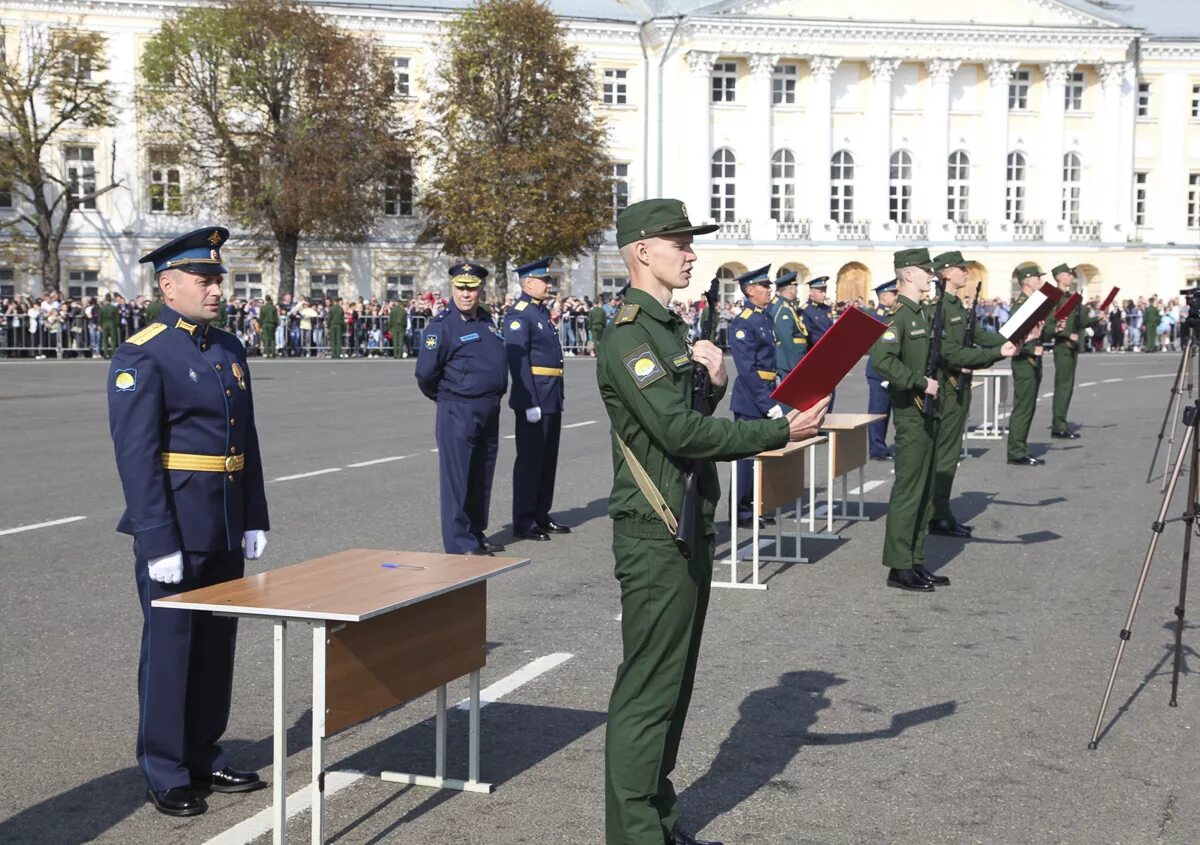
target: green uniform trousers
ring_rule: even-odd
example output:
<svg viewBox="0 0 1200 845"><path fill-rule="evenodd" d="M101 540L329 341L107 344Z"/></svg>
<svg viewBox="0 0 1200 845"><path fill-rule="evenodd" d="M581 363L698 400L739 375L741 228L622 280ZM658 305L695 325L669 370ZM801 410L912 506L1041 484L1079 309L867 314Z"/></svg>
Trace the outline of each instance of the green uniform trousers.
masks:
<svg viewBox="0 0 1200 845"><path fill-rule="evenodd" d="M276 357L276 333L277 325L273 324L263 324L261 327L261 335L263 355L266 357Z"/></svg>
<svg viewBox="0 0 1200 845"><path fill-rule="evenodd" d="M933 483L931 499L931 514L928 519L955 521L950 506L953 484L961 455L963 434L969 414L971 399L971 387L965 388L963 402L959 401L957 388L948 381L943 383L940 392L940 419L937 430L933 464ZM956 378L972 379L972 374L959 374Z"/></svg>
<svg viewBox="0 0 1200 845"><path fill-rule="evenodd" d="M678 820L677 797L669 777L674 767L691 696L712 578L713 538L694 551L690 562L679 553L664 527L662 539L645 539L614 534L615 573L621 587L623 657L609 702L605 752L606 845L663 845Z"/></svg>
<svg viewBox="0 0 1200 845"><path fill-rule="evenodd" d="M1013 396L1007 443L1007 459L1018 460L1029 456L1027 440L1035 410L1042 377L1041 361L1032 362L1027 359L1014 359L1012 363L1013 381Z"/></svg>
<svg viewBox="0 0 1200 845"><path fill-rule="evenodd" d="M1053 413L1052 432L1060 434L1069 432L1067 415L1075 384L1075 376L1078 353L1066 344L1059 344L1054 347L1053 354L1055 369L1052 408Z"/></svg>
<svg viewBox="0 0 1200 845"><path fill-rule="evenodd" d="M338 358L342 357L343 334L344 326L329 326L328 331L329 341L331 357Z"/></svg>
<svg viewBox="0 0 1200 845"><path fill-rule="evenodd" d="M101 329L102 338L101 347L101 353L103 357L110 358L117 347L117 329L116 325L102 324Z"/></svg>
<svg viewBox="0 0 1200 845"><path fill-rule="evenodd" d="M888 507L882 562L886 568L909 569L916 565L925 565L924 541L928 531L928 517L931 506L934 455L938 424L936 419L926 419L915 405L893 408L893 417L895 430L894 467L895 476Z"/></svg>

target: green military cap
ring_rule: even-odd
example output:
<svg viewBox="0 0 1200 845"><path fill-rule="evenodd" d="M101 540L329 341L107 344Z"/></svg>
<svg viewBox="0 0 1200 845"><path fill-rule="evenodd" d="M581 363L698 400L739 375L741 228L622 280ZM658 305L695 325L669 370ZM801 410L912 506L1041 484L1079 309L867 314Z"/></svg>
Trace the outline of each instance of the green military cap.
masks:
<svg viewBox="0 0 1200 845"><path fill-rule="evenodd" d="M921 267L927 270L933 271L933 263L927 248L913 248L894 252L894 269L898 271L907 267Z"/></svg>
<svg viewBox="0 0 1200 845"><path fill-rule="evenodd" d="M1065 263L1061 263L1053 268L1051 272L1051 277L1056 277L1061 273L1065 273L1074 275L1075 269L1069 266Z"/></svg>
<svg viewBox="0 0 1200 845"><path fill-rule="evenodd" d="M933 259L933 271L939 271L951 267L966 268L967 262L959 250L943 252Z"/></svg>
<svg viewBox="0 0 1200 845"><path fill-rule="evenodd" d="M637 202L623 209L617 219L617 245L621 247L645 238L664 235L705 234L715 231L720 227L716 224L694 225L689 220L686 205L678 199L658 198Z"/></svg>
<svg viewBox="0 0 1200 845"><path fill-rule="evenodd" d="M1017 271L1016 276L1017 280L1021 281L1032 276L1044 276L1045 274L1041 271L1039 266L1035 264L1021 268Z"/></svg>

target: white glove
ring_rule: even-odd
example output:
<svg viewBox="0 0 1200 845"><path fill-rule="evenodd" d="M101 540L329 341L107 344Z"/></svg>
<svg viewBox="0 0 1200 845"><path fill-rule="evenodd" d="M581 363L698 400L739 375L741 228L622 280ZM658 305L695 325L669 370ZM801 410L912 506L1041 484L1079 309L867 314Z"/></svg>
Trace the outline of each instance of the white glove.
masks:
<svg viewBox="0 0 1200 845"><path fill-rule="evenodd" d="M148 560L148 574L151 580L162 583L171 584L181 583L183 571L183 561L181 552L177 551L168 555Z"/></svg>
<svg viewBox="0 0 1200 845"><path fill-rule="evenodd" d="M528 423L535 423L541 420L542 414L541 406L526 409L525 413L526 419Z"/></svg>
<svg viewBox="0 0 1200 845"><path fill-rule="evenodd" d="M880 383L882 388L887 389L889 385L889 381L883 379Z"/></svg>
<svg viewBox="0 0 1200 845"><path fill-rule="evenodd" d="M268 544L267 536L267 532L255 529L244 532L244 555L246 559L253 560L262 557Z"/></svg>
<svg viewBox="0 0 1200 845"><path fill-rule="evenodd" d="M777 419L783 417L783 410L780 405L776 404L768 411L767 416L768 419Z"/></svg>

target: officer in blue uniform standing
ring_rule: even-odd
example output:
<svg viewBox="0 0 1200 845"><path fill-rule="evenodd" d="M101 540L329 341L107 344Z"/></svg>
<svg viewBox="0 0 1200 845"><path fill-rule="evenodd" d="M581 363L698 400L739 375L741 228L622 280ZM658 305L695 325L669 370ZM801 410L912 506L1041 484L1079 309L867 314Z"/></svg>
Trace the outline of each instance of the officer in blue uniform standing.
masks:
<svg viewBox="0 0 1200 845"><path fill-rule="evenodd" d="M438 448L442 534L444 550L450 554L489 555L504 548L488 542L485 536L499 439L500 402L508 386L504 347L489 310L479 302L482 284L489 272L477 264L465 262L451 266L452 303L430 321L421 338L415 373L421 392L437 403L436 438Z"/></svg>
<svg viewBox="0 0 1200 845"><path fill-rule="evenodd" d="M208 808L202 792L248 792L267 786L256 773L233 770L218 743L227 726L231 701L237 620L204 612L151 608L152 600L239 578L244 574L244 559L258 559L266 549L269 523L249 372L244 348L234 335L209 325L219 314L225 270L219 251L230 233L222 227L209 227L181 236L139 259L153 265L164 306L155 320L121 344L112 358L107 387L110 428L126 506L116 530L134 537L135 574L143 619L138 677L139 721L136 755L154 807L171 816L198 816Z"/></svg>
<svg viewBox="0 0 1200 845"><path fill-rule="evenodd" d="M808 349L808 335L804 322L796 312L795 305L797 294L797 271L789 271L778 276L775 281L776 293L767 308L767 313L772 322L776 345L776 366L778 378L782 380L799 362Z"/></svg>
<svg viewBox="0 0 1200 845"><path fill-rule="evenodd" d="M831 306L826 300L828 276L820 276L808 282L810 294L808 302L801 313L808 333L809 348L815 345L832 325Z"/></svg>
<svg viewBox="0 0 1200 845"><path fill-rule="evenodd" d="M893 452L887 445L886 439L891 407L891 398L883 381L868 357L866 368L866 377L869 391L868 414L884 414L884 419L871 422L868 427L869 455L872 460L893 460ZM873 309L863 309L874 317L885 323L890 321L892 307L896 304L897 294L897 281L892 279L874 288L879 304Z"/></svg>
<svg viewBox="0 0 1200 845"><path fill-rule="evenodd" d="M550 540L550 534L567 534L571 528L557 523L550 515L554 490L564 403L563 353L556 328L550 319L548 301L555 280L548 272L554 257L544 257L516 268L522 292L505 317L504 340L512 383L509 404L516 414L515 435L517 453L513 473L513 527L516 538L540 541Z"/></svg>
<svg viewBox="0 0 1200 845"><path fill-rule="evenodd" d="M736 420L774 418L784 416L785 409L769 396L776 383L776 342L771 320L765 310L771 298L771 284L768 265L736 277L746 299L746 305L732 321L729 329L730 347L738 375L732 389L731 408ZM751 527L753 517L753 461L740 459L737 463L738 499L738 527ZM773 524L773 518L762 517L761 525Z"/></svg>

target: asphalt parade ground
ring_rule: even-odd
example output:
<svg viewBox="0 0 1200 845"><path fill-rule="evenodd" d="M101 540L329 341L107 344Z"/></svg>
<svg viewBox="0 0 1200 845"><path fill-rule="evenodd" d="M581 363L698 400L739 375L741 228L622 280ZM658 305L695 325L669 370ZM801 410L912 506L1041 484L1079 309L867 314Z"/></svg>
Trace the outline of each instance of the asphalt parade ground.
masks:
<svg viewBox="0 0 1200 845"><path fill-rule="evenodd" d="M929 539L929 565L954 581L930 596L885 589L880 556L891 464L871 462L866 469L868 521L842 526L839 541L805 541L809 564L765 567L769 591L714 590L691 713L675 777L687 826L730 845L821 843L1194 843L1200 841L1200 687L1197 626L1189 621L1178 708L1167 708L1183 523L1165 528L1117 681L1099 750L1086 748L1161 499L1158 483L1145 480L1179 355L1083 355L1070 419L1082 424L1080 441L1049 439L1050 401L1040 397L1030 441L1044 468L1007 466L1003 441L971 440L955 486L955 515L975 526L975 540ZM0 843L265 844L271 792L211 796L207 815L172 820L149 807L134 757L139 626L130 539L113 531L123 504L106 423L107 366L98 362L0 362L0 798ZM533 563L490 584L486 686L494 700L483 710L482 777L497 785L492 795L460 794L379 782L380 770L429 771L433 763L432 695L336 735L326 742L327 786L327 841L344 844L501 845L602 842L604 710L620 652L618 599L605 506L612 475L608 429L589 358L566 364L567 404L555 515L575 531L546 543L510 542L509 552ZM412 360L251 362L272 524L265 560L247 563L249 574L353 547L440 551L433 407L416 389ZM272 639L269 622L241 622L233 710L224 745L234 766L271 772ZM308 842L308 815L301 806L310 766L309 637L295 625L289 644L289 791L294 794L288 840ZM488 533L509 542L513 440L503 439ZM466 713L450 717L449 775L466 773ZM837 411L866 410L862 365L838 389ZM467 696L465 680L450 688L451 703ZM1200 589L1194 589L1190 615L1200 621ZM512 412L504 409L502 437L512 433ZM1185 509L1183 483L1169 514ZM1049 365L1041 394L1053 390Z"/></svg>

